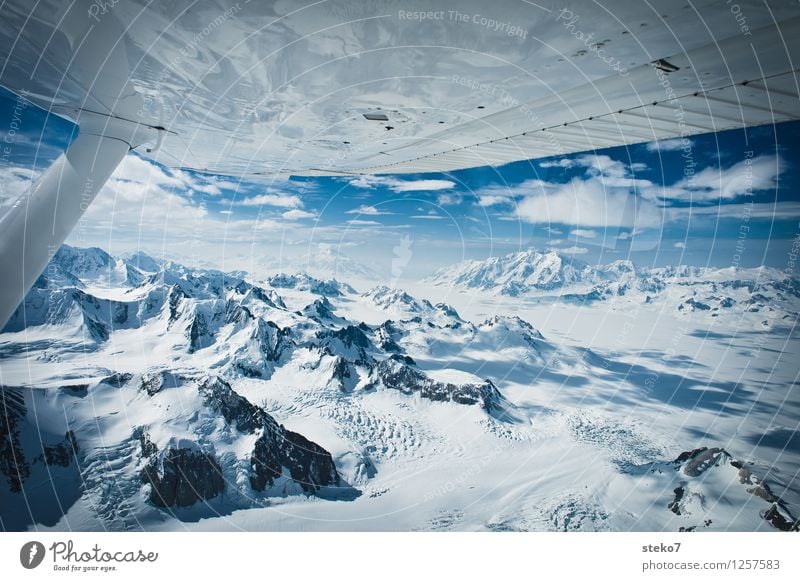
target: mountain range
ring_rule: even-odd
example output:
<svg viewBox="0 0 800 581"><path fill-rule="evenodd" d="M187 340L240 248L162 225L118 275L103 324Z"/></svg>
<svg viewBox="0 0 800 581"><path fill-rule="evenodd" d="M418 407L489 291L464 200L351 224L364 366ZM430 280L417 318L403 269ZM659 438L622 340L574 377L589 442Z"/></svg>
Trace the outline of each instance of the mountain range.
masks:
<svg viewBox="0 0 800 581"><path fill-rule="evenodd" d="M61 248L0 335L3 423L0 433L0 522L6 531L33 528L154 530L205 522L214 527L234 519L242 528L287 527L378 529L593 530L798 529L793 502L798 490L791 477L756 457L739 458L713 437L684 436L671 440L641 419L692 398L695 410L737 415L749 405L738 387L723 402L726 382L685 377L686 386L665 373L630 364L614 354L553 340L518 315L498 313L480 322L467 321L452 305L415 297L401 289L378 286L362 294L336 279L321 280L304 273L274 275L260 282L244 274L189 268L142 254L116 259L100 249ZM675 289L686 296L676 306L675 316L703 316L744 305L788 314L798 295L796 282L764 271L732 275L706 269L638 269L626 261L595 267L532 251L458 266L436 274L435 283L512 296L555 290L588 304L607 296L634 296L642 302ZM658 373L662 382L675 382L672 395L644 390L648 373Z"/></svg>

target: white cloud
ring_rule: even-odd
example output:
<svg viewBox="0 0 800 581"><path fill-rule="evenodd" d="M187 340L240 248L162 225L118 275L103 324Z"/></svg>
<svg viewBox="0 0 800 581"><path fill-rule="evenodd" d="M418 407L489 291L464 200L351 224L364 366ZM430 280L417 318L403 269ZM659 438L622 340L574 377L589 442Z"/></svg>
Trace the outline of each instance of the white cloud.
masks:
<svg viewBox="0 0 800 581"><path fill-rule="evenodd" d="M623 188L605 188L599 180L585 180L576 177L568 183L561 185L556 189L528 197L519 202L517 209L518 217L530 223L560 223L580 227L633 227L658 226L662 221L661 210L653 203L636 197Z"/></svg>
<svg viewBox="0 0 800 581"><path fill-rule="evenodd" d="M188 187L192 185L193 180L191 176L185 172L177 171L173 172L165 169L134 154L125 156L112 175L110 179L128 181L148 185L156 185L162 187Z"/></svg>
<svg viewBox="0 0 800 581"><path fill-rule="evenodd" d="M513 198L506 196L491 194L487 195L478 195L478 205L484 207L489 207L497 205L513 203Z"/></svg>
<svg viewBox="0 0 800 581"><path fill-rule="evenodd" d="M411 218L418 219L436 220L440 220L445 219L443 216L432 214L426 214L424 215L412 215Z"/></svg>
<svg viewBox="0 0 800 581"><path fill-rule="evenodd" d="M436 202L439 206L456 205L461 203L462 199L461 195L453 194L439 194L437 197L437 202Z"/></svg>
<svg viewBox="0 0 800 581"><path fill-rule="evenodd" d="M16 167L0 167L0 217L6 208L11 206L18 198L27 192L30 186L31 182L39 177L39 173L26 168Z"/></svg>
<svg viewBox="0 0 800 581"><path fill-rule="evenodd" d="M749 195L756 191L770 190L776 187L779 175L785 170L785 163L778 155L762 155L753 159L745 159L728 168L708 167L695 174L692 178L686 178L676 185L683 189L678 196L670 199L678 199L696 201L728 200Z"/></svg>
<svg viewBox="0 0 800 581"><path fill-rule="evenodd" d="M596 175L606 177L625 178L629 177L631 171L645 170L647 166L642 163L628 163L612 159L609 155L587 154L574 159L577 166L586 167L589 171L590 175Z"/></svg>
<svg viewBox="0 0 800 581"><path fill-rule="evenodd" d="M570 168L575 166L575 161L570 158L561 158L556 160L540 162L538 165L542 168L551 168L555 167L564 168Z"/></svg>
<svg viewBox="0 0 800 581"><path fill-rule="evenodd" d="M570 246L572 247L559 248L559 252L565 254L585 254L589 252L588 248L577 246Z"/></svg>
<svg viewBox="0 0 800 581"><path fill-rule="evenodd" d="M453 188L456 184L449 180L432 179L407 181L391 177L368 175L363 175L351 180L347 183L356 187L370 189L380 185L388 188L397 193L417 191L436 191L449 189Z"/></svg>
<svg viewBox="0 0 800 581"><path fill-rule="evenodd" d="M390 212L383 211L373 206L367 205L361 205L360 207L344 212L347 214L358 214L371 216L388 215L392 213Z"/></svg>
<svg viewBox="0 0 800 581"><path fill-rule="evenodd" d="M588 238L595 238L597 233L593 230L583 229L574 229L570 231L570 235L577 237Z"/></svg>
<svg viewBox="0 0 800 581"><path fill-rule="evenodd" d="M675 242L673 245L675 248L684 249L686 246L684 242Z"/></svg>
<svg viewBox="0 0 800 581"><path fill-rule="evenodd" d="M294 209L287 211L282 214L283 218L290 220L296 220L314 218L317 216L314 213L298 209Z"/></svg>
<svg viewBox="0 0 800 581"><path fill-rule="evenodd" d="M373 220L369 220L351 219L347 223L354 226L380 226L381 223Z"/></svg>
<svg viewBox="0 0 800 581"><path fill-rule="evenodd" d="M692 141L687 138L673 138L650 142L646 144L646 149L651 152L664 151L675 151L683 149L688 149L692 147Z"/></svg>
<svg viewBox="0 0 800 581"><path fill-rule="evenodd" d="M294 195L279 193L268 193L240 200L237 204L243 206L270 206L280 208L285 208L290 209L302 207L302 202L298 196Z"/></svg>
<svg viewBox="0 0 800 581"><path fill-rule="evenodd" d="M204 184L198 183L191 186L191 190L195 192L199 192L214 196L218 196L222 193L220 188L214 183L209 182Z"/></svg>

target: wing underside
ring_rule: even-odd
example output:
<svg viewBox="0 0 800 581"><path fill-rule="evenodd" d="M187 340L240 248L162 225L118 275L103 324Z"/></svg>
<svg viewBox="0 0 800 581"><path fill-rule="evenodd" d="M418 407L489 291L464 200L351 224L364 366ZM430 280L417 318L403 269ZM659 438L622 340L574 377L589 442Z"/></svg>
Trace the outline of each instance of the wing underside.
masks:
<svg viewBox="0 0 800 581"><path fill-rule="evenodd" d="M131 120L162 131L159 142L141 150L165 165L236 176L329 175L441 172L800 119L797 72L800 55L800 10L792 3L741 1L733 11L729 2L574 2L569 4L514 2L444 2L438 9L391 2L241 3L224 0L203 0L186 7L132 0L105 5L80 1L66 7L56 1L5 7L0 27L1 84L59 115L78 120L85 111Z"/></svg>

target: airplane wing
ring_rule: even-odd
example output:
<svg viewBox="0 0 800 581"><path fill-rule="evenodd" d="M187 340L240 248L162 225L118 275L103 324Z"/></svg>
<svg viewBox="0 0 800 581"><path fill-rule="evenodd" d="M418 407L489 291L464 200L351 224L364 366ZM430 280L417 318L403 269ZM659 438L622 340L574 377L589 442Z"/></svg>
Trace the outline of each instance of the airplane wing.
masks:
<svg viewBox="0 0 800 581"><path fill-rule="evenodd" d="M237 176L382 174L447 171L777 122L800 118L797 72L800 61L800 10L796 3L724 0L631 2L623 0L556 2L449 0L440 3L375 1L256 2L221 0L158 3L144 0L79 1L41 0L32 8L29 2L5 3L0 28L0 83L53 112L75 120L83 110L127 119L158 129L158 144L149 143L150 157L169 166Z"/></svg>

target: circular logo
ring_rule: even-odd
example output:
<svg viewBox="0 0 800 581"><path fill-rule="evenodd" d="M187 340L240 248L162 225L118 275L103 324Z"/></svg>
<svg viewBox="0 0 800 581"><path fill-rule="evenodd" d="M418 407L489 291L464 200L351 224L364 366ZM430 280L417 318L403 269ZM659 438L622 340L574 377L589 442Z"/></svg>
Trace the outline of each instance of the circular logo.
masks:
<svg viewBox="0 0 800 581"><path fill-rule="evenodd" d="M27 569L33 569L39 566L44 559L46 550L43 544L37 541L30 541L23 545L20 551L20 561L23 567Z"/></svg>

